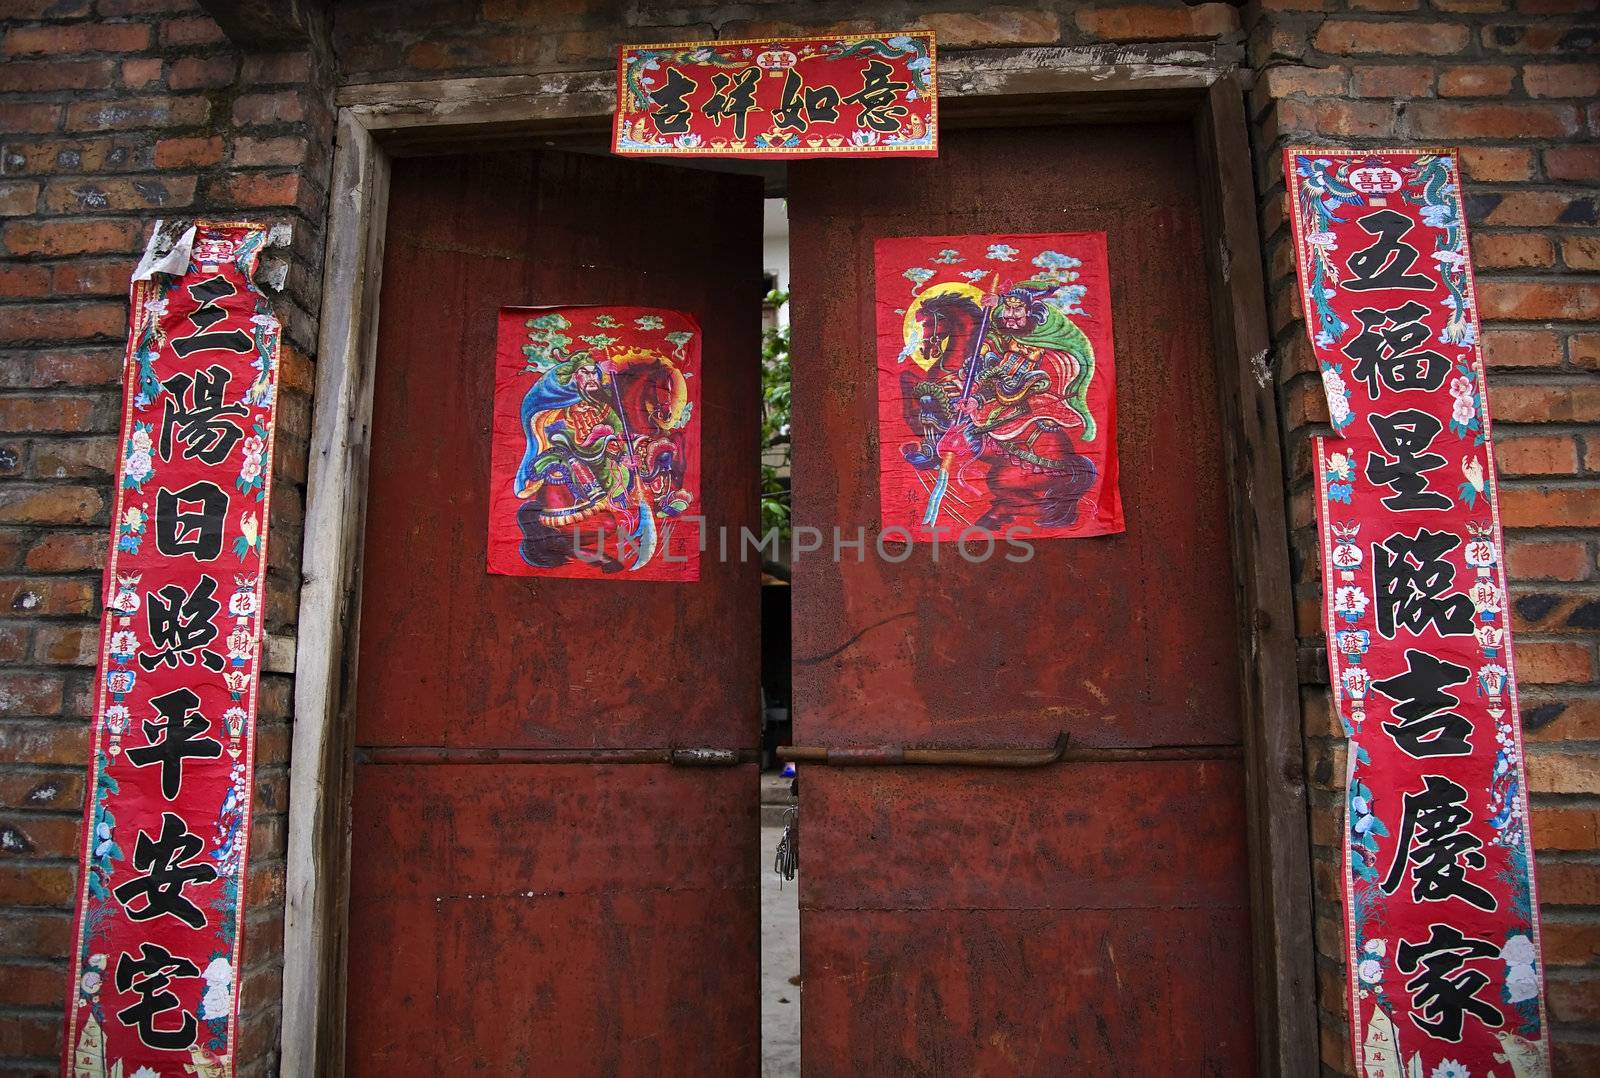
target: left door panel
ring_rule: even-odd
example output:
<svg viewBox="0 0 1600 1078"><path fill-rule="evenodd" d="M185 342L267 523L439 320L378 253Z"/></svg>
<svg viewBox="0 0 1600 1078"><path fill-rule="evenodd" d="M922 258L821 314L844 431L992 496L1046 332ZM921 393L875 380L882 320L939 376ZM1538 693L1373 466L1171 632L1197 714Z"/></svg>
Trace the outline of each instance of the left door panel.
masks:
<svg viewBox="0 0 1600 1078"><path fill-rule="evenodd" d="M615 762L609 751L693 747L755 750L759 739L758 566L703 557L697 584L488 576L485 568L496 321L501 306L588 303L666 307L690 313L702 329L702 503L709 528L754 526L757 512L761 191L757 180L550 150L395 162L385 254L364 551L355 737L346 1053L350 1073L647 1074L755 1073L759 1058L756 765L709 769Z"/></svg>

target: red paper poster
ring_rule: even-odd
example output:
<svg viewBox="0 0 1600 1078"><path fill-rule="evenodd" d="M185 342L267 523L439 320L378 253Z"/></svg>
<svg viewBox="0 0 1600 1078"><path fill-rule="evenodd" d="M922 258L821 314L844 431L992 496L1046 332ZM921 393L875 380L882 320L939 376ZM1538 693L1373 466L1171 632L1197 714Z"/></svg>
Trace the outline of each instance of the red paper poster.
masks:
<svg viewBox="0 0 1600 1078"><path fill-rule="evenodd" d="M258 225L201 222L185 273L136 282L132 290L116 500L104 579L100 650L63 1071L74 1075L233 1074L239 965L261 633L279 326L251 278L266 233Z"/></svg>
<svg viewBox="0 0 1600 1078"><path fill-rule="evenodd" d="M687 313L647 307L567 306L505 308L500 311L497 344L488 553L488 571L506 575L663 581L699 580L700 526L700 335L697 323Z"/></svg>
<svg viewBox="0 0 1600 1078"><path fill-rule="evenodd" d="M1492 441L1458 160L1451 150L1353 151L1288 150L1285 161L1305 311L1336 435L1316 443L1324 600L1333 695L1348 738L1348 789L1344 879L1352 1035L1357 1068L1363 1075L1526 1076L1548 1074L1549 1058L1536 891Z"/></svg>
<svg viewBox="0 0 1600 1078"><path fill-rule="evenodd" d="M971 528L1022 537L1087 537L1124 531L1117 473L1114 361L1106 245L1104 233L882 238L875 243L881 511L885 533L901 529L913 540L954 537Z"/></svg>
<svg viewBox="0 0 1600 1078"><path fill-rule="evenodd" d="M778 38L625 46L619 52L613 150L619 154L778 158L878 155L937 156L937 88L935 35L924 30L869 35Z"/></svg>

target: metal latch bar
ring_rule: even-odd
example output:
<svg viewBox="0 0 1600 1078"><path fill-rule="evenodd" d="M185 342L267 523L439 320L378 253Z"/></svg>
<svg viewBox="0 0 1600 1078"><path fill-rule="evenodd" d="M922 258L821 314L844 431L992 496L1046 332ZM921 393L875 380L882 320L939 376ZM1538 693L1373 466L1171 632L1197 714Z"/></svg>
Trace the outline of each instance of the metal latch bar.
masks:
<svg viewBox="0 0 1600 1078"><path fill-rule="evenodd" d="M1069 734L1062 730L1050 748L1003 747L915 748L900 746L859 747L785 746L777 748L778 759L791 762L837 766L900 766L904 765L1021 768L1046 766L1062 759L1067 749Z"/></svg>

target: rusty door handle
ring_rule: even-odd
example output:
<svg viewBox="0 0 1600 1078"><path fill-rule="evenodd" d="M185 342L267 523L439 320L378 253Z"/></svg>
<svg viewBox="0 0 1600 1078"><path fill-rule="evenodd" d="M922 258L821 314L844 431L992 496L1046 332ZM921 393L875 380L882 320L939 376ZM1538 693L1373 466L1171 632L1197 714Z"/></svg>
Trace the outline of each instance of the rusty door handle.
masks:
<svg viewBox="0 0 1600 1078"><path fill-rule="evenodd" d="M934 749L897 746L862 747L784 746L777 749L779 760L836 766L889 766L912 765L1011 768L1028 768L1049 765L1062 759L1068 745L1068 733L1061 731L1050 748L958 748Z"/></svg>

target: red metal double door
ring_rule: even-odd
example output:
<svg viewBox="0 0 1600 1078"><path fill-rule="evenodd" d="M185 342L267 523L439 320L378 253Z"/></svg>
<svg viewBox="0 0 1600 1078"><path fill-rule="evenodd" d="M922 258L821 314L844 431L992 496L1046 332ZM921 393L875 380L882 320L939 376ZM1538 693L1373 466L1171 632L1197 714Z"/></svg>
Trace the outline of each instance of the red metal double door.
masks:
<svg viewBox="0 0 1600 1078"><path fill-rule="evenodd" d="M368 500L357 701L346 1045L352 1073L742 1075L759 1073L757 818L754 764L692 769L620 761L663 748L755 749L758 735L757 564L737 558L737 528L755 526L760 189L747 178L549 152L398 162L391 197ZM1237 1074L1251 1070L1253 1029L1236 627L1195 167L1183 129L1033 128L949 133L939 160L805 163L790 167L797 523L852 536L877 530L871 242L890 235L1105 230L1110 242L1125 536L1039 543L1031 563L982 562L801 557L793 582L796 739L826 746L1044 746L1066 729L1082 758L1035 771L923 768L807 768L802 784L802 1057L806 1074ZM669 306L692 312L704 330L704 497L709 525L733 530L728 561L708 550L697 585L492 578L483 571L495 312L501 305L587 301Z"/></svg>

